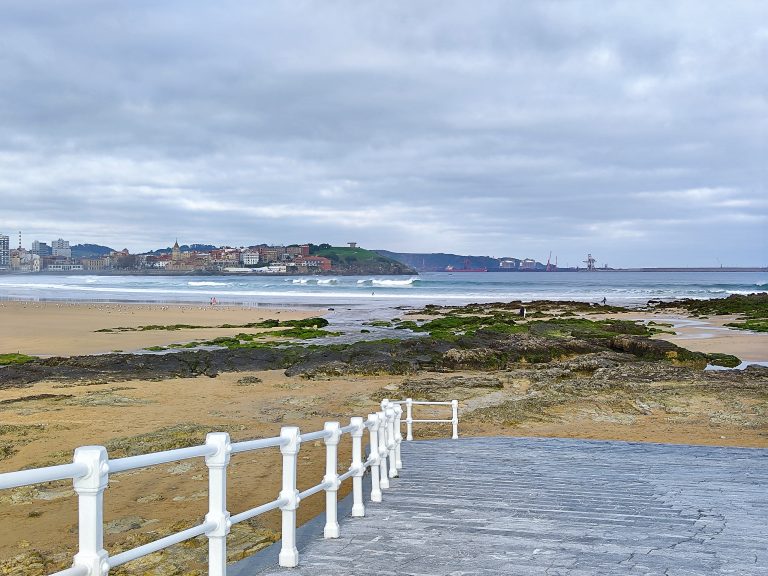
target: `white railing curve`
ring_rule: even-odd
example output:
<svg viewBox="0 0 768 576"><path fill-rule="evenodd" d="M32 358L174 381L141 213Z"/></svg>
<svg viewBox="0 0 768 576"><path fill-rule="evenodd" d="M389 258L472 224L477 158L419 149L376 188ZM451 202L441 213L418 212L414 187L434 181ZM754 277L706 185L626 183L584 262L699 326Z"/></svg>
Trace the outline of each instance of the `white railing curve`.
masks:
<svg viewBox="0 0 768 576"><path fill-rule="evenodd" d="M458 423L459 419L458 410L458 400L444 401L416 401L411 398L399 401L391 401L387 399L382 400L381 404L383 409L388 405L392 405L399 406L405 403L406 407L406 441L413 441L413 423L448 423L452 424L452 439L458 439ZM413 419L413 405L434 405L438 406L442 405L451 407L451 419ZM399 413L397 414L395 427L399 434L401 424L400 423L401 418ZM398 447L397 461L399 462L399 445Z"/></svg>
<svg viewBox="0 0 768 576"><path fill-rule="evenodd" d="M325 538L339 538L337 491L343 482L351 477L353 498L352 517L365 517L362 479L367 469L371 472L371 502L382 502L382 490L390 488L389 479L397 477L402 466L400 447L401 441L402 403L407 405L407 440L412 440L412 424L416 422L453 422L453 439L458 437L458 402L417 402L409 399L395 402L382 401L381 411L363 417L353 417L344 428L337 422L326 422L322 431L301 434L298 427L284 426L278 437L232 442L227 432L210 432L204 445L115 459L109 459L106 447L86 446L75 449L73 463L0 474L0 490L47 482L71 479L78 498L78 549L71 567L50 576L106 576L113 568L201 535L208 536L208 576L226 576L227 535L233 525L278 508L281 512L282 535L279 566L296 567L300 559L296 545L296 512L302 499L323 491L326 497ZM200 457L205 459L209 477L208 487L209 507L203 523L113 556L104 549L103 498L111 474ZM226 498L227 470L232 455L267 448L279 448L282 456L282 475L281 490L275 500L233 515L228 511ZM296 488L297 466L301 442L323 440L326 448L326 471L321 483L301 492ZM452 420L412 420L413 404L451 404L453 411ZM344 474L338 474L338 445L343 434L350 434L352 441L352 464ZM369 434L369 457L363 462L362 439L366 429Z"/></svg>

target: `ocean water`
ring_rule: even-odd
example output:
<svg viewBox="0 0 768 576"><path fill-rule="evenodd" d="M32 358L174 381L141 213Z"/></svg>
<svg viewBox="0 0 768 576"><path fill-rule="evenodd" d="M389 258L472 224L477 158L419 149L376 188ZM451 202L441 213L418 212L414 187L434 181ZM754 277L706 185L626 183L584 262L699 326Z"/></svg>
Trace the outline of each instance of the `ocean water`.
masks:
<svg viewBox="0 0 768 576"><path fill-rule="evenodd" d="M41 300L208 303L213 296L221 304L238 304L250 306L276 306L342 307L370 309L404 306L422 306L428 303L443 304L519 300L527 301L542 299L599 302L605 297L609 305L642 306L650 299L709 298L768 291L768 272L618 272L602 271L597 272L468 273L426 273L416 276L276 276L272 277L240 275L220 276L109 276L24 274L0 276L0 299Z"/></svg>

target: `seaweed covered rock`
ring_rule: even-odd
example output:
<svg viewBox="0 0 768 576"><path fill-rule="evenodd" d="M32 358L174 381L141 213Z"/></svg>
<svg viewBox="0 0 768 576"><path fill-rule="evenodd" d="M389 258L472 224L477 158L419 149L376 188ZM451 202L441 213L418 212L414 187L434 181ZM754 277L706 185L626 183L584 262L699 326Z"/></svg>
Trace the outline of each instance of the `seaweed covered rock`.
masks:
<svg viewBox="0 0 768 576"><path fill-rule="evenodd" d="M444 367L451 369L474 369L493 370L503 368L506 364L506 358L500 353L489 348L482 348L466 349L454 348L446 352L441 363Z"/></svg>
<svg viewBox="0 0 768 576"><path fill-rule="evenodd" d="M490 391L503 389L503 382L497 376L467 376L460 375L445 377L432 377L417 379L407 379L396 388L396 395L400 398L412 398L418 400L433 400L444 401L447 397L464 399L478 393L486 393ZM392 393L382 391L382 395L385 396Z"/></svg>
<svg viewBox="0 0 768 576"><path fill-rule="evenodd" d="M685 349L665 340L653 340L647 337L628 335L619 335L610 339L608 344L612 349L630 353L645 360L667 360L677 365L683 365L703 369L708 363L706 355Z"/></svg>
<svg viewBox="0 0 768 576"><path fill-rule="evenodd" d="M586 374L593 373L599 369L604 368L609 368L637 361L636 357L630 354L611 351L586 354L557 363L559 367L578 373L582 373Z"/></svg>
<svg viewBox="0 0 768 576"><path fill-rule="evenodd" d="M359 342L349 345L318 346L305 351L298 360L290 365L284 373L288 376L300 376L308 378L354 374L366 375L377 374L410 374L422 369L434 367L437 359L451 347L447 343L430 339L401 340L386 340Z"/></svg>

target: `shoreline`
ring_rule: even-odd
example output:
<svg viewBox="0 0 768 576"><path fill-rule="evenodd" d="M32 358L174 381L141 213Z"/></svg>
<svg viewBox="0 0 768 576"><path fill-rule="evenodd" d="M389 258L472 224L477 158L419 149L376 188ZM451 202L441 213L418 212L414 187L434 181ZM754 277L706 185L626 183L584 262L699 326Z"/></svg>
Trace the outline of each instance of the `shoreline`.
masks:
<svg viewBox="0 0 768 576"><path fill-rule="evenodd" d="M320 315L324 310L289 307L281 309L224 305L207 305L183 303L172 304L52 302L18 301L0 301L0 353L20 353L38 357L96 355L118 352L135 353L151 346L164 346L169 344L234 335L244 330L239 325L267 320L298 320ZM166 330L137 330L143 326L167 326L178 325L191 325L197 327ZM138 331L103 332L120 327L132 328ZM232 328L223 328L223 324L232 324Z"/></svg>
<svg viewBox="0 0 768 576"><path fill-rule="evenodd" d="M98 276L237 276L326 276L330 275L349 276L360 275L356 273L341 271L332 271L307 273L259 272L241 272L202 270L185 270L181 271L161 270L144 270L71 270L67 271L43 270L37 272L10 270L0 270L0 276L20 275L18 276L38 275L65 276L69 275ZM717 273L768 272L768 267L750 266L746 267L660 267L616 268L588 270L581 268L560 268L553 270L498 269L492 268L485 270L473 270L469 273L520 273L524 274L537 273L595 273L618 272L662 273L667 272L696 273L700 272ZM381 272L376 274L384 276L411 275L418 275L422 273L465 273L470 272L465 270L425 269L420 270L416 269L406 274Z"/></svg>
<svg viewBox="0 0 768 576"><path fill-rule="evenodd" d="M390 319L413 307L394 306L367 311L359 306L335 309L329 305L229 302L212 305L200 302L176 301L163 302L105 301L66 299L22 300L0 298L0 353L21 353L40 357L102 354L114 352L142 353L145 348L238 334L243 328L219 328L223 323L236 325L272 319L294 320L317 316L337 315L343 319L346 311L354 309L370 320ZM696 318L681 311L635 311L631 308L623 312L579 315L584 318L597 320L611 318L647 322L671 323L676 334L658 333L651 338L665 340L695 352L731 354L746 362L768 362L768 334L730 328L723 325L736 319L736 315ZM108 335L98 331L126 326L133 328L150 325L169 325L184 324L198 326L190 329L123 332ZM362 323L356 313L352 324Z"/></svg>
<svg viewBox="0 0 768 576"><path fill-rule="evenodd" d="M737 315L720 316L703 320L680 313L671 313L665 310L657 312L628 312L616 314L593 315L589 318L611 318L673 324L672 328L677 334L658 333L650 338L664 340L695 352L731 354L746 362L768 362L768 333L761 333L727 327L724 324L738 319Z"/></svg>
<svg viewBox="0 0 768 576"><path fill-rule="evenodd" d="M7 271L0 271L0 277L7 276L57 276L61 277L72 276L99 276L108 277L112 276L151 277L219 277L223 276L236 277L288 277L292 276L311 277L344 276L359 276L361 272L337 271L331 271L304 273L298 272L245 272L194 270L175 271L167 270L150 271L144 270L116 270L112 271L86 270L69 270L63 271L45 270L37 272ZM370 273L371 275L382 276L398 276L419 275L419 272L415 271L405 273L383 272ZM361 275L369 275L365 273Z"/></svg>

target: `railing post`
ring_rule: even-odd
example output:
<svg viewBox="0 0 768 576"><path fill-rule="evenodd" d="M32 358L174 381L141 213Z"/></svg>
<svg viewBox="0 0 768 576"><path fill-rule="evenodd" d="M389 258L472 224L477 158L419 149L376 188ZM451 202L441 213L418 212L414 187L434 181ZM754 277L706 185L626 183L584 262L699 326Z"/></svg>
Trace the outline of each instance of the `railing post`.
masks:
<svg viewBox="0 0 768 576"><path fill-rule="evenodd" d="M340 426L338 422L326 422L323 429L327 432L331 432L330 436L325 438L326 452L326 472L323 482L331 484L326 490L326 523L324 529L324 538L339 538L339 526L337 516L337 491L339 486L338 473L338 446L340 439Z"/></svg>
<svg viewBox="0 0 768 576"><path fill-rule="evenodd" d="M452 412L452 439L458 439L458 400L451 400Z"/></svg>
<svg viewBox="0 0 768 576"><path fill-rule="evenodd" d="M394 405L395 415L395 453L396 467L399 471L403 466L401 456L401 448L402 438L401 427L402 413L403 411L401 405Z"/></svg>
<svg viewBox="0 0 768 576"><path fill-rule="evenodd" d="M108 554L103 546L103 493L108 484L108 457L106 449L101 446L84 446L76 449L74 455L74 462L84 464L88 467L87 475L74 479L73 487L78 496L78 513L79 547L78 553L74 557L73 565L88 569L88 576L105 576L109 573Z"/></svg>
<svg viewBox="0 0 768 576"><path fill-rule="evenodd" d="M387 467L387 457L388 451L386 438L388 425L387 418L385 412L380 411L376 413L379 419L378 438L379 469L380 473L380 486L382 490L387 490L390 486Z"/></svg>
<svg viewBox="0 0 768 576"><path fill-rule="evenodd" d="M287 502L281 507L282 515L282 544L279 556L279 566L284 567L294 567L298 565L298 551L296 545L296 513L299 503L298 491L296 487L297 458L301 443L299 427L288 426L281 428L281 437L285 442L280 448L282 456L282 488L279 497Z"/></svg>
<svg viewBox="0 0 768 576"><path fill-rule="evenodd" d="M413 420L412 413L413 401L410 397L406 401L406 431L407 429L406 437L406 441L413 441Z"/></svg>
<svg viewBox="0 0 768 576"><path fill-rule="evenodd" d="M379 441L378 443L380 423L378 413L373 413L368 415L369 429L370 458L373 460L370 467L371 471L371 502L382 502L382 494L380 482L380 463Z"/></svg>
<svg viewBox="0 0 768 576"><path fill-rule="evenodd" d="M216 453L205 456L205 462L209 472L209 510L205 518L206 522L213 522L216 526L207 533L209 553L208 557L209 569L208 576L225 576L227 559L226 550L226 539L231 527L230 518L226 502L226 489L227 467L230 461L231 453L231 446L229 434L221 432L213 432L206 435L206 445L216 447Z"/></svg>
<svg viewBox="0 0 768 576"><path fill-rule="evenodd" d="M392 404L389 404L385 412L387 417L387 443L389 463L389 477L392 478L398 477L396 454L396 432L395 428L396 418L396 413Z"/></svg>
<svg viewBox="0 0 768 576"><path fill-rule="evenodd" d="M351 468L355 470L352 480L353 484L353 498L352 517L361 517L365 516L365 509L363 501L363 489L362 482L364 471L362 457L362 440L364 429L363 419L360 417L352 417L349 424L356 427L351 433L352 441L352 457Z"/></svg>

